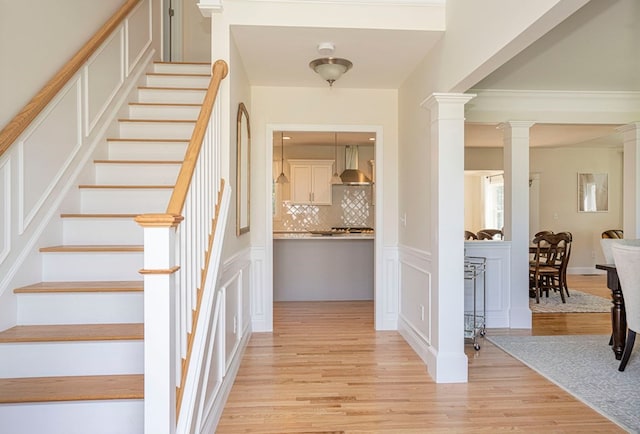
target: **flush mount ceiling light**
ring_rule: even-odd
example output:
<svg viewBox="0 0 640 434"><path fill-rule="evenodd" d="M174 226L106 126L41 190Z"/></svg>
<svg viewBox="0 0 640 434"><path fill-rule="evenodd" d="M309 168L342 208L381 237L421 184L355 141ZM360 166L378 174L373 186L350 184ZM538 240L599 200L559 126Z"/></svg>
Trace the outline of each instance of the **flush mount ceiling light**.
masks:
<svg viewBox="0 0 640 434"><path fill-rule="evenodd" d="M346 59L331 57L324 57L313 60L309 64L310 68L314 70L318 74L326 81L328 82L330 86L353 66L352 62ZM318 51L322 54L332 54L334 50L333 44L329 43L323 43L318 46Z"/></svg>

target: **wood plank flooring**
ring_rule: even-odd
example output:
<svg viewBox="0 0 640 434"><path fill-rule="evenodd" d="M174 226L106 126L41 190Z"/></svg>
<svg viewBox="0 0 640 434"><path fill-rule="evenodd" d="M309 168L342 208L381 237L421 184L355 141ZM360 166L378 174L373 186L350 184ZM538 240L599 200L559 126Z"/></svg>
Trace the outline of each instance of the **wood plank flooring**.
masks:
<svg viewBox="0 0 640 434"><path fill-rule="evenodd" d="M616 425L485 340L480 351L474 351L471 345L464 346L469 359L469 382L465 384L435 384L427 372L423 363L398 333L373 331L373 302L286 302L274 304L274 333L254 333L247 348L237 377L218 426L217 433L431 433L454 432L493 433L503 431L539 433L624 432ZM591 333L609 333L608 314L557 314L539 319L537 313L534 317L533 334L548 334L584 331L584 326L594 323ZM579 276L593 288L608 295L603 279ZM489 333L530 333L529 331L489 330ZM576 285L570 280L570 288Z"/></svg>

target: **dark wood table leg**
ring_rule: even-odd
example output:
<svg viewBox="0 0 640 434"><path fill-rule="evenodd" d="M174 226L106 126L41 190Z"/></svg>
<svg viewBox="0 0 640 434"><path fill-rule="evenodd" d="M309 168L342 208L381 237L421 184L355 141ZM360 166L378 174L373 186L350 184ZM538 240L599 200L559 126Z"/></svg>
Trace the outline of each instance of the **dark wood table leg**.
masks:
<svg viewBox="0 0 640 434"><path fill-rule="evenodd" d="M613 342L612 349L617 360L620 360L625 346L627 325L623 298L617 273L615 270L608 270L607 275L607 286L612 290L612 301L613 305L611 310L612 322L612 332Z"/></svg>

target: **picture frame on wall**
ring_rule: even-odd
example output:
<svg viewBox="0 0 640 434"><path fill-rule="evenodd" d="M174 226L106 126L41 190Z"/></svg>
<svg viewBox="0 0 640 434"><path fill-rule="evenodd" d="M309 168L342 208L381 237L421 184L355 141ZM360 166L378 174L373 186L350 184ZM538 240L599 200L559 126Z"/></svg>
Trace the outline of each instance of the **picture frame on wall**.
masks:
<svg viewBox="0 0 640 434"><path fill-rule="evenodd" d="M608 212L608 173L578 173L578 212Z"/></svg>

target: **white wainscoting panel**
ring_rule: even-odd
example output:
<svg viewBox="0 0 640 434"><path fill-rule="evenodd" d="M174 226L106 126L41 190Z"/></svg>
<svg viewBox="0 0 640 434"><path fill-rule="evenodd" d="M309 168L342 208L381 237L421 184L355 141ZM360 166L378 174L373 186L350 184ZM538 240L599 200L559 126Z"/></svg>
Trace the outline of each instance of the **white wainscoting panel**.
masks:
<svg viewBox="0 0 640 434"><path fill-rule="evenodd" d="M271 321L271 310L273 294L266 294L264 282L265 282L265 252L264 248L258 247L251 247L251 260L252 264L250 296L250 316L253 330L261 332L271 331L272 326Z"/></svg>
<svg viewBox="0 0 640 434"><path fill-rule="evenodd" d="M152 9L151 0L145 0L138 5L131 14L126 23L126 28L128 44L126 48L127 72L128 76L142 57L147 48L152 44Z"/></svg>
<svg viewBox="0 0 640 434"><path fill-rule="evenodd" d="M0 264L7 256L11 248L11 230L12 226L11 215L11 162L9 158L0 159L0 179L2 182L0 185L0 215L2 219L0 227Z"/></svg>
<svg viewBox="0 0 640 434"><path fill-rule="evenodd" d="M399 260L399 253L397 247L384 247L384 269L383 286L382 291L376 290L376 296L380 296L384 297L381 303L376 299L376 305L381 304L382 310L375 313L383 318L376 318L376 326L377 330L397 330L398 326L399 304L400 297L399 290L399 277L400 273Z"/></svg>
<svg viewBox="0 0 640 434"><path fill-rule="evenodd" d="M18 145L19 209L19 234L24 232L71 162L82 144L80 127L81 123L81 89L79 76L76 76L52 102L45 111L27 131ZM42 165L42 161L47 161L46 165Z"/></svg>
<svg viewBox="0 0 640 434"><path fill-rule="evenodd" d="M507 241L465 241L465 252L466 256L484 257L487 261L486 274L486 326L490 328L505 328L510 327L509 313L510 309L510 298L511 243ZM471 281L465 280L465 312L472 303L472 292ZM482 290L483 281L481 277L477 284L478 290Z"/></svg>
<svg viewBox="0 0 640 434"><path fill-rule="evenodd" d="M404 323L410 326L421 339L425 345L431 345L433 327L431 314L432 296L432 263L430 254L413 248L402 247L400 251L400 315Z"/></svg>
<svg viewBox="0 0 640 434"><path fill-rule="evenodd" d="M112 101L124 81L124 28L120 27L118 31L114 32L101 47L88 61L84 68L85 86L85 128L86 136L90 135L96 125Z"/></svg>

